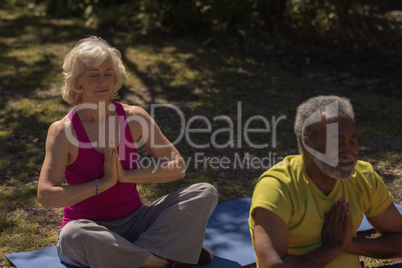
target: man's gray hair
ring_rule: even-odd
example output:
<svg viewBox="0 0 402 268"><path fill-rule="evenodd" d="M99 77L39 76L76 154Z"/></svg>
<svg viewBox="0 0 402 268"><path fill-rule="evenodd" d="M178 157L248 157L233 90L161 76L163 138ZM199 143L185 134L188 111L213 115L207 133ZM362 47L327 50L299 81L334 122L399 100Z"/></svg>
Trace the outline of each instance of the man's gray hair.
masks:
<svg viewBox="0 0 402 268"><path fill-rule="evenodd" d="M318 96L309 99L298 106L295 120L294 129L298 142L299 150L301 154L302 152L300 141L300 137L306 138L310 140L313 133L319 128L325 125L325 122L321 121L307 125L303 130L303 125L306 120L316 112L319 111L323 112L326 106L337 102L338 110L338 117L345 116L352 118L354 121L354 111L349 99L343 97L333 96ZM320 118L325 120L325 118Z"/></svg>

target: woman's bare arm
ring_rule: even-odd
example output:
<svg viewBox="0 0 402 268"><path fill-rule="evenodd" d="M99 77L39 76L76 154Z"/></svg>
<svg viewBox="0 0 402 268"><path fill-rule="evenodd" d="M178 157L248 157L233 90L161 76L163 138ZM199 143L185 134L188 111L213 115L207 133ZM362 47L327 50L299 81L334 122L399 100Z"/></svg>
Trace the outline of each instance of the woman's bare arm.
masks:
<svg viewBox="0 0 402 268"><path fill-rule="evenodd" d="M40 174L38 188L38 198L43 207L47 209L69 206L75 204L95 195L96 191L96 186L94 181L82 184L74 185L63 185L64 173L69 160L69 153L73 145L66 135L65 128L72 127L65 119L54 123L49 127L46 143L46 152L44 162ZM114 161L111 159L116 156L111 147L107 152L107 157L105 157L105 163L112 163L108 165L108 171L103 178L98 180L99 193L108 189L116 183L117 179L116 175L112 176L113 172L112 168L115 167Z"/></svg>
<svg viewBox="0 0 402 268"><path fill-rule="evenodd" d="M157 165L149 167L142 167L138 169L124 171L125 174L118 180L123 182L142 183L159 183L172 181L183 178L185 175L185 166L183 158L170 141L166 138L150 115L143 109L139 107L126 107L126 111L133 136L134 142L142 139L147 149L153 157Z"/></svg>

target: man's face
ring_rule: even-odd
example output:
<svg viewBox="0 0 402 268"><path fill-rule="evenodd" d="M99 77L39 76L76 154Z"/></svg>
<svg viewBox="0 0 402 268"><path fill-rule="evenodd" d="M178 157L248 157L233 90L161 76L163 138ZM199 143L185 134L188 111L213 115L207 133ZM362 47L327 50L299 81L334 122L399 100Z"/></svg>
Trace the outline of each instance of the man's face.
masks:
<svg viewBox="0 0 402 268"><path fill-rule="evenodd" d="M313 143L314 149L322 153L326 152L327 148L338 148L338 150L334 150L326 153L326 159L321 160L314 157L314 161L320 170L332 178L339 179L346 179L353 175L355 165L356 165L358 154L358 145L356 127L354 120L349 117L339 117L327 123L338 123L338 133L329 133L329 144L327 144L327 133L328 129L325 125L313 133ZM338 156L338 165L334 167L327 164L332 162Z"/></svg>

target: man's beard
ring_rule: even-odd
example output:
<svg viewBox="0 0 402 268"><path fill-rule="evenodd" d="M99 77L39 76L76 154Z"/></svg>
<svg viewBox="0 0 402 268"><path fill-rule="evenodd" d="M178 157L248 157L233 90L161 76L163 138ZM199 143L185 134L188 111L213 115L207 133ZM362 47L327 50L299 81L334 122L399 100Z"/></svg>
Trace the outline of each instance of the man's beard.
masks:
<svg viewBox="0 0 402 268"><path fill-rule="evenodd" d="M357 163L357 158L354 157L350 158L339 158L338 165L338 166L333 167L315 157L313 157L315 163L323 173L324 173L330 177L335 179L344 180L349 178L353 175L356 163ZM350 163L350 165L343 167L339 166L342 163Z"/></svg>

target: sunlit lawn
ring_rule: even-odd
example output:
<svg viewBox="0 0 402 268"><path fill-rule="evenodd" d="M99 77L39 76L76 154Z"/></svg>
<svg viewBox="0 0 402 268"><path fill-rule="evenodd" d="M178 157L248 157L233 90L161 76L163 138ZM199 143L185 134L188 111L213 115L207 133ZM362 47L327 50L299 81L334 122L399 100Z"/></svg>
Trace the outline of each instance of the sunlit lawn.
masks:
<svg viewBox="0 0 402 268"><path fill-rule="evenodd" d="M396 85L400 85L402 80L399 74L393 73L392 66L401 62L389 55L370 54L364 58L359 57L359 51L345 51L346 55L336 54L346 62L339 67L339 58L327 58L325 48L318 53L308 52L258 50L248 51L222 43L202 45L202 40L190 37L144 36L120 32L110 33L84 27L80 21L58 20L49 20L22 13L0 11L0 246L0 266L9 267L4 255L14 252L35 250L55 243L62 216L62 209L46 211L38 204L36 196L38 177L44 155L44 146L47 130L51 123L62 118L70 108L61 98L59 92L62 82L61 66L64 55L78 39L90 34L101 35L122 51L128 76L117 100L142 106L154 115L155 119L170 140L176 140L181 135L183 124L177 111L166 107L153 110L153 104L172 104L183 113L185 125L193 116L204 116L205 120L194 120L190 128L205 128L205 121L213 122L212 132L233 126L235 143L230 144L230 130L213 136L192 134L190 140L183 138L176 145L188 164L187 177L179 182L157 185L139 185L145 203L183 185L204 181L214 184L218 188L222 202L251 196L256 180L266 167L254 167L249 165L233 166L237 159L244 160L246 156L259 158L268 157L272 164L289 154L297 154L297 147L293 132L293 120L296 106L309 97L320 94L335 94L350 97L354 105L360 134L361 158L373 163L376 169L386 182L398 203L402 203L401 127L402 113L401 96ZM257 115L268 119L284 117L277 125L276 134L249 133L250 142L245 141L244 133L237 134L238 126L243 127L249 118ZM230 163L228 168L212 168L210 162L213 157L217 159L228 158ZM385 262L365 259L366 265L379 266ZM262 121L254 120L249 125L254 128L262 128ZM196 162L196 153L206 158L204 165ZM206 148L195 150L191 144L207 144ZM257 149L250 144L268 144L267 148ZM385 63L378 67L370 62L381 61L383 56ZM311 59L308 65L299 57ZM228 145L217 148L214 144ZM140 150L145 157L147 152Z"/></svg>

